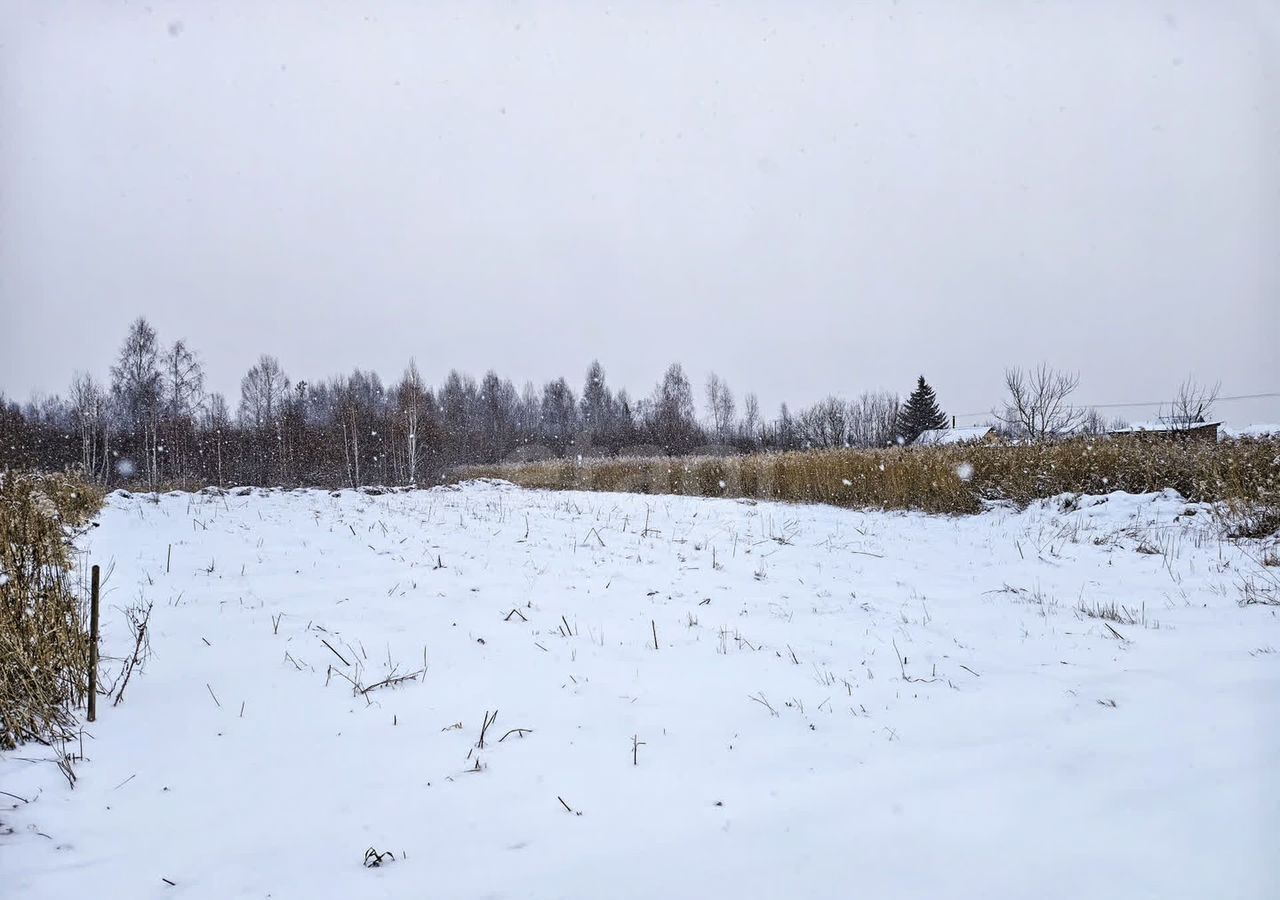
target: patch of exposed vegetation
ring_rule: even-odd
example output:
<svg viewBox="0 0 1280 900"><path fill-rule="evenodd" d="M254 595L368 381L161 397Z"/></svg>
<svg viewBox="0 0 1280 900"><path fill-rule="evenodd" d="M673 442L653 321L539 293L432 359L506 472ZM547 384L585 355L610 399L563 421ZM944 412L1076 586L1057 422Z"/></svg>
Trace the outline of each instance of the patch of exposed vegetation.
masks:
<svg viewBox="0 0 1280 900"><path fill-rule="evenodd" d="M74 576L73 536L98 512L103 498L99 491L73 476L0 473L0 748L11 748L30 740L57 747L67 741L76 722L74 709L85 700L89 661L86 594Z"/></svg>
<svg viewBox="0 0 1280 900"><path fill-rule="evenodd" d="M1245 440L1216 443L1159 440L1094 438L1026 445L973 445L874 450L828 450L718 457L662 457L571 460L561 459L512 465L470 466L453 469L448 475L455 481L484 477L505 479L524 487L750 498L949 513L979 512L984 501L1009 501L1020 504L1061 494L1103 494L1118 490L1138 493L1174 489L1192 502L1231 501L1251 509L1280 509L1280 440Z"/></svg>

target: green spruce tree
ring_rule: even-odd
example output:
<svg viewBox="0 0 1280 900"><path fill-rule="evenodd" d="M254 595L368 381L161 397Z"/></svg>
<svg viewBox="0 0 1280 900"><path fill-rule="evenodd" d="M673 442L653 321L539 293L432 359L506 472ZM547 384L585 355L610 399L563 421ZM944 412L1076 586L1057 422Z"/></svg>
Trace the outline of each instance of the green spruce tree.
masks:
<svg viewBox="0 0 1280 900"><path fill-rule="evenodd" d="M946 414L939 408L934 390L921 375L916 387L899 413L898 426L900 434L906 444L914 442L924 431L945 428L948 422Z"/></svg>

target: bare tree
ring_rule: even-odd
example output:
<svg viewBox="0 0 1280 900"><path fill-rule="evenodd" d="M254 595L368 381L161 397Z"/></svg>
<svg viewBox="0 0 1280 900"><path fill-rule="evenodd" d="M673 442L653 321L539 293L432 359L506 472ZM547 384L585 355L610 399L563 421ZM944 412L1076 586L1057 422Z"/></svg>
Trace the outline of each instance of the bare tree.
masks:
<svg viewBox="0 0 1280 900"><path fill-rule="evenodd" d="M204 372L197 355L187 347L185 341L178 339L162 357L161 368L164 402L165 454L171 474L179 477L187 468L187 457L195 443L194 414L203 401L204 385Z"/></svg>
<svg viewBox="0 0 1280 900"><path fill-rule="evenodd" d="M241 390L240 417L245 424L262 427L273 424L281 413L284 399L290 383L275 356L264 354L242 379Z"/></svg>
<svg viewBox="0 0 1280 900"><path fill-rule="evenodd" d="M724 444L730 439L733 426L735 403L732 393L726 382L713 372L708 378L706 386L707 405L715 440Z"/></svg>
<svg viewBox="0 0 1280 900"><path fill-rule="evenodd" d="M1083 434L1094 436L1102 435L1107 433L1109 429L1105 417L1095 408L1090 407L1084 414L1079 427L1079 431Z"/></svg>
<svg viewBox="0 0 1280 900"><path fill-rule="evenodd" d="M1036 367L1025 371L1018 366L1005 369L1005 381L1010 396L1003 413L996 413L997 417L1018 436L1040 441L1068 434L1078 426L1084 417L1084 411L1071 405L1069 398L1079 384L1079 374L1056 370L1042 362Z"/></svg>
<svg viewBox="0 0 1280 900"><path fill-rule="evenodd" d="M804 411L795 420L801 439L805 445L818 449L826 449L842 447L847 444L849 423L848 406L843 400L834 396L830 396Z"/></svg>
<svg viewBox="0 0 1280 900"><path fill-rule="evenodd" d="M577 431L577 405L572 391L563 377L545 384L541 401L541 426L544 442L558 455L562 455L573 442Z"/></svg>
<svg viewBox="0 0 1280 900"><path fill-rule="evenodd" d="M1189 376L1180 385L1170 406L1170 413L1167 419L1170 426L1179 429L1188 429L1206 422L1219 395L1220 389L1220 381L1210 385L1201 383Z"/></svg>
<svg viewBox="0 0 1280 900"><path fill-rule="evenodd" d="M209 396L203 412L203 427L206 433L211 436L214 445L217 482L220 487L224 484L223 473L223 448L229 436L231 423L228 405L223 394L215 392Z"/></svg>
<svg viewBox="0 0 1280 900"><path fill-rule="evenodd" d="M203 401L204 375L202 366L196 354L180 339L175 342L169 351L164 354L162 374L167 411L171 420L193 415Z"/></svg>
<svg viewBox="0 0 1280 900"><path fill-rule="evenodd" d="M438 395L443 440L449 461L454 463L477 459L480 444L478 424L479 389L471 376L460 373L456 369L450 371Z"/></svg>
<svg viewBox="0 0 1280 900"><path fill-rule="evenodd" d="M481 459L486 462L497 462L513 450L516 442L516 424L518 413L519 396L513 384L508 380L503 380L491 369L481 382L476 410L477 418L475 425L478 430Z"/></svg>
<svg viewBox="0 0 1280 900"><path fill-rule="evenodd" d="M251 474L255 483L263 483L280 474L279 465L283 449L283 418L290 382L275 357L264 354L242 379L239 415L242 424L249 433L252 449L248 457L252 462Z"/></svg>
<svg viewBox="0 0 1280 900"><path fill-rule="evenodd" d="M637 413L636 405L632 402L626 389L620 389L615 397L614 416L611 431L611 449L617 450L626 445L635 443L636 439Z"/></svg>
<svg viewBox="0 0 1280 900"><path fill-rule="evenodd" d="M108 400L105 393L88 373L78 373L73 380L70 397L72 414L81 441L81 465L86 477L94 479L105 477L108 452L107 439ZM101 441L101 456L98 448Z"/></svg>
<svg viewBox="0 0 1280 900"><path fill-rule="evenodd" d="M764 442L767 446L781 450L789 450L796 449L800 444L796 420L791 414L787 403L783 401L780 405L778 415Z"/></svg>
<svg viewBox="0 0 1280 900"><path fill-rule="evenodd" d="M695 417L692 389L680 363L673 363L667 369L644 410L647 425L655 441L668 453L677 453L686 451L697 445L701 436Z"/></svg>
<svg viewBox="0 0 1280 900"><path fill-rule="evenodd" d="M862 447L884 447L895 443L898 431L898 422L901 403L898 394L887 392L868 392L861 395L858 400L848 404L848 440L851 445Z"/></svg>
<svg viewBox="0 0 1280 900"><path fill-rule="evenodd" d="M379 468L385 469L384 462L385 435L379 431L383 402L385 395L379 376L375 372L356 369L347 378L343 379L337 397L344 442L349 440L348 475L354 488L365 484L372 465L376 479Z"/></svg>
<svg viewBox="0 0 1280 900"><path fill-rule="evenodd" d="M744 439L754 445L759 443L761 424L758 398L755 393L747 393L744 398L744 410L741 430Z"/></svg>
<svg viewBox="0 0 1280 900"><path fill-rule="evenodd" d="M616 414L616 402L607 385L603 366L596 360L590 364L585 377L582 396L580 402L580 417L585 437L594 446L605 446L613 440Z"/></svg>
<svg viewBox="0 0 1280 900"><path fill-rule="evenodd" d="M111 368L113 398L125 421L125 426L132 440L132 447L126 442L125 450L141 450L149 479L153 485L156 479L157 457L157 430L162 394L162 386L156 332L144 318L140 317L131 324L116 365Z"/></svg>
<svg viewBox="0 0 1280 900"><path fill-rule="evenodd" d="M404 424L406 446L405 471L407 483L412 484L416 483L419 460L419 428L424 413L425 400L423 383L415 361L411 358L396 392L398 408Z"/></svg>
<svg viewBox="0 0 1280 900"><path fill-rule="evenodd" d="M541 403L540 396L533 382L527 381L520 391L516 404L516 429L520 441L526 444L540 440Z"/></svg>

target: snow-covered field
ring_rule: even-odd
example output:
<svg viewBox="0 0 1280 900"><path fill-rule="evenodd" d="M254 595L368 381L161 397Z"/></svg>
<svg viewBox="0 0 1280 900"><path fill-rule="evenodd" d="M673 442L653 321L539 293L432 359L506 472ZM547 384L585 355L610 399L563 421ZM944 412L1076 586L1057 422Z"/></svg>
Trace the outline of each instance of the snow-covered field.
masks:
<svg viewBox="0 0 1280 900"><path fill-rule="evenodd" d="M1207 512L1170 495L1100 497L957 518L705 499L529 492L496 483L409 493L256 492L248 496L113 497L86 544L93 562L115 565L107 583L105 653L121 657L130 641L117 608L152 600L151 660L87 731L74 792L35 746L0 757L0 790L0 815L0 893L4 898L752 897L1280 898L1280 621L1273 608L1237 606L1236 584L1246 565L1239 548L1218 541ZM377 869L361 865L368 848L395 854ZM1122 623L1081 613L1114 603Z"/></svg>

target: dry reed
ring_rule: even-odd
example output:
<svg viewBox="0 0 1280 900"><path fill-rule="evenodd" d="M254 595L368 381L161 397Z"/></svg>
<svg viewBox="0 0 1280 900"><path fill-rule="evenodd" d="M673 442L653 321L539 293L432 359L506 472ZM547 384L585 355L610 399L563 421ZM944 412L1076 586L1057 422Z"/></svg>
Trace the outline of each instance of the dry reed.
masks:
<svg viewBox="0 0 1280 900"><path fill-rule="evenodd" d="M1099 438L1030 445L977 445L874 450L832 450L758 454L730 457L681 457L556 460L509 465L458 467L447 474L452 481L486 477L504 479L529 488L608 491L765 499L959 514L979 511L985 501L1007 501L1017 504L1065 493L1149 492L1172 488L1191 501L1230 500L1271 507L1280 504L1280 440L1240 440L1211 444L1172 440Z"/></svg>
<svg viewBox="0 0 1280 900"><path fill-rule="evenodd" d="M20 474L0 472L0 748L11 748L28 740L51 744L66 740L75 724L74 708L85 700L89 654L84 593L71 576L74 560L71 538L100 509L102 494L73 476Z"/></svg>

